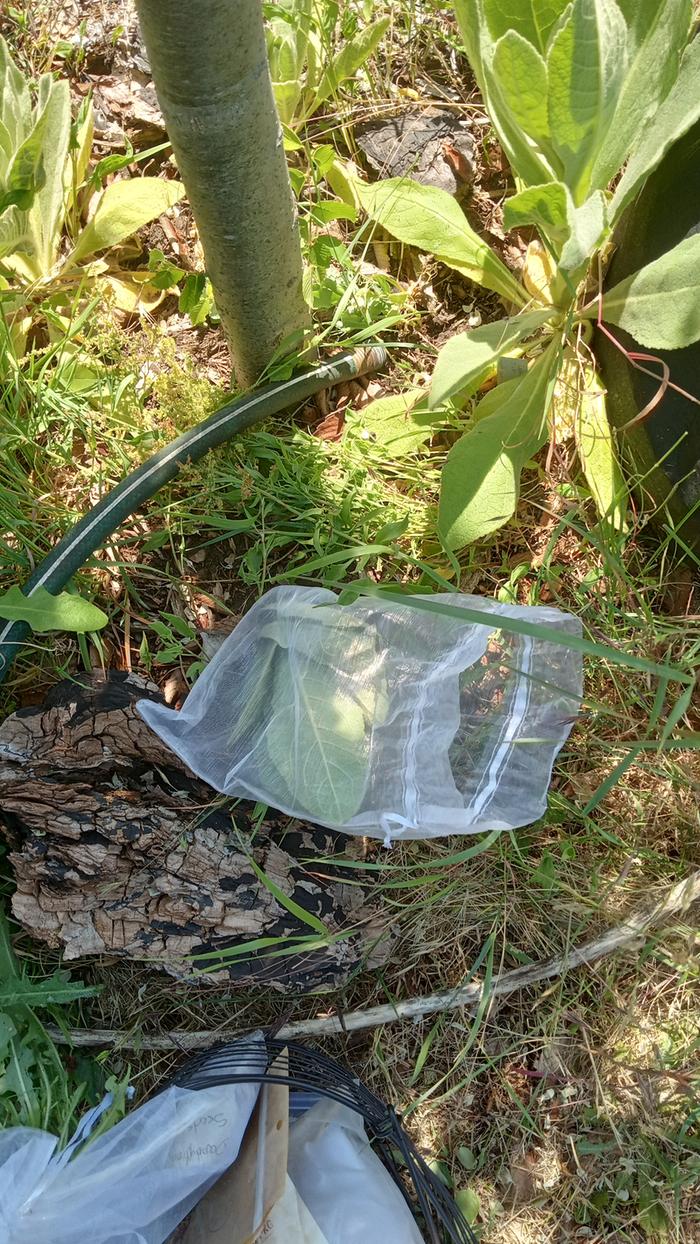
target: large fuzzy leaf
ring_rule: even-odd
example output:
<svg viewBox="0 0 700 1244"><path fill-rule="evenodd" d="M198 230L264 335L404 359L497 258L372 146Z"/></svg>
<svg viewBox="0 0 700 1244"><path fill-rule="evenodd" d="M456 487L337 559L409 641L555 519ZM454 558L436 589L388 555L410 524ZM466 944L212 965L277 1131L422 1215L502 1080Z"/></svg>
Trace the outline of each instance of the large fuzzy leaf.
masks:
<svg viewBox="0 0 700 1244"><path fill-rule="evenodd" d="M407 178L394 178L368 185L357 181L356 188L361 204L369 216L402 242L433 254L443 263L465 274L472 280L500 294L507 300L521 304L526 300L522 288L503 263L471 227L459 206L449 194L437 188L423 185Z"/></svg>
<svg viewBox="0 0 700 1244"><path fill-rule="evenodd" d="M356 696L354 683L340 672L329 682L328 668L337 667L342 671L355 661L358 669L369 667L374 657L373 641L363 629L328 627L319 609L313 622L309 620L304 635L298 627L293 658L281 651L275 665L274 690L265 737L269 757L284 781L293 807L313 820L340 825L347 822L361 807L369 775L369 747L376 699L369 682L364 685L362 700Z"/></svg>
<svg viewBox="0 0 700 1244"><path fill-rule="evenodd" d="M624 530L627 499L627 488L618 459L611 427L606 413L605 390L598 376L590 373L583 376L583 387L579 390L574 423L574 430L578 452L584 474L600 516L617 530Z"/></svg>
<svg viewBox="0 0 700 1244"><path fill-rule="evenodd" d="M166 211L182 198L185 190L181 183L154 177L144 177L116 181L105 190L100 199L92 219L81 232L67 262L74 264L98 251L115 245L123 241L144 225Z"/></svg>
<svg viewBox="0 0 700 1244"><path fill-rule="evenodd" d="M413 453L430 439L436 428L444 421L426 406L424 390L414 389L404 393L388 395L375 400L357 412L349 411L346 422L346 437L369 440L382 447L392 459Z"/></svg>
<svg viewBox="0 0 700 1244"><path fill-rule="evenodd" d="M44 184L35 197L26 219L27 234L31 240L27 263L36 279L47 277L56 263L65 217L65 199L64 176L70 142L71 120L69 87L67 81L55 81L48 73L40 79L37 107L45 114L42 157L45 175Z"/></svg>
<svg viewBox="0 0 700 1244"><path fill-rule="evenodd" d="M653 349L680 349L700 340L700 234L694 234L608 291L603 300L603 319L628 331L641 345Z"/></svg>
<svg viewBox="0 0 700 1244"><path fill-rule="evenodd" d="M17 148L24 140L31 128L31 102L29 90L26 81L11 56L6 41L0 35L0 119L11 140L13 149Z"/></svg>
<svg viewBox="0 0 700 1244"><path fill-rule="evenodd" d="M494 48L491 64L493 73L499 81L504 101L512 118L526 135L537 140L547 140L549 136L549 124L547 104L547 71L544 59L527 40L511 29L499 39Z"/></svg>
<svg viewBox="0 0 700 1244"><path fill-rule="evenodd" d="M511 518L517 506L521 472L526 462L546 442L548 435L547 416L553 391L557 356L553 346L545 354L517 385L509 385L506 399L488 417L481 419L452 447L443 469L439 510L438 530L444 546L449 550L454 551L495 531Z"/></svg>
<svg viewBox="0 0 700 1244"><path fill-rule="evenodd" d="M440 350L433 374L430 396L430 405L435 408L458 393L466 397L474 393L494 368L499 358L547 322L552 314L547 309L524 312L509 319L500 320L463 333L455 334Z"/></svg>
<svg viewBox="0 0 700 1244"><path fill-rule="evenodd" d="M564 167L565 179L577 206L587 197L593 166L608 130L626 72L626 24L614 0L574 0L553 38L547 59L549 121L553 145Z"/></svg>
<svg viewBox="0 0 700 1244"><path fill-rule="evenodd" d="M542 54L546 53L550 34L570 0L529 0L525 3L521 0L483 0L483 12L491 34L495 40L510 30L514 30Z"/></svg>
<svg viewBox="0 0 700 1244"><path fill-rule="evenodd" d="M563 182L554 181L543 185L528 187L506 201L504 208L504 222L507 228L520 227L526 224L535 224L541 235L547 239L559 260L559 268L567 275L576 272L589 261L606 237L608 231L606 198L599 190L591 194L580 207L576 208L568 188Z"/></svg>
<svg viewBox="0 0 700 1244"><path fill-rule="evenodd" d="M604 189L618 172L644 132L644 128L672 87L678 75L682 52L687 44L692 12L692 0L632 0L627 42L630 55L630 62L608 130L603 140L592 170L592 186Z"/></svg>
<svg viewBox="0 0 700 1244"><path fill-rule="evenodd" d="M35 197L46 181L43 154L44 135L47 121L47 114L45 110L39 116L32 130L13 154L4 177L4 187L0 187L0 214L13 205L25 212L31 207Z"/></svg>
<svg viewBox="0 0 700 1244"><path fill-rule="evenodd" d="M98 630L105 626L108 620L107 615L94 605L78 596L63 592L56 596L52 595L43 587L36 588L26 597L18 586L13 586L0 596L0 617L8 620L27 622L33 630L39 632L59 630L85 632Z"/></svg>
<svg viewBox="0 0 700 1244"><path fill-rule="evenodd" d="M518 178L526 184L536 184L556 175L545 157L512 116L492 63L496 41L512 27L524 33L515 20L511 23L507 16L496 22L493 36L484 17L484 0L455 0L455 7L466 52L492 122L511 166Z"/></svg>
<svg viewBox="0 0 700 1244"><path fill-rule="evenodd" d="M700 38L695 38L686 49L676 82L654 115L650 118L622 176L613 196L610 213L611 221L616 220L642 187L650 173L655 169L671 146L686 133L700 117Z"/></svg>
<svg viewBox="0 0 700 1244"><path fill-rule="evenodd" d="M534 224L544 236L555 242L563 243L569 232L571 211L573 206L568 189L562 182L554 181L525 188L507 200L504 205L504 225L507 230L529 224Z"/></svg>

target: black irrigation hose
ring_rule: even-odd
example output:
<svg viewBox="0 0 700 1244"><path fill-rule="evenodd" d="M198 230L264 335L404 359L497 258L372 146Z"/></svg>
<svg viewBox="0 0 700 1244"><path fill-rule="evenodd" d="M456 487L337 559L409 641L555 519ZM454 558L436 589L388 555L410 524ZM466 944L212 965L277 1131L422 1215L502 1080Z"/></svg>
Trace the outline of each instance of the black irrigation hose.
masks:
<svg viewBox="0 0 700 1244"><path fill-rule="evenodd" d="M131 514L176 476L181 465L199 460L208 452L254 424L300 403L320 390L377 370L387 361L384 347L375 346L347 352L284 381L270 383L224 406L143 463L110 492L69 531L36 569L22 590L27 595L40 586L54 594L60 592L85 562ZM0 684L5 677L31 629L25 622L5 622L0 631Z"/></svg>

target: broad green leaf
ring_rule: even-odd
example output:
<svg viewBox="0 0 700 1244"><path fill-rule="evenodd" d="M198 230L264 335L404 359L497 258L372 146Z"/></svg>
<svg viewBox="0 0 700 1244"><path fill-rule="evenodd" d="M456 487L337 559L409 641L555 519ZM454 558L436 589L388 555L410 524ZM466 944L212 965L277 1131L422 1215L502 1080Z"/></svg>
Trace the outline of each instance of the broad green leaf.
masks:
<svg viewBox="0 0 700 1244"><path fill-rule="evenodd" d="M442 262L466 275L472 280L498 293L506 299L521 305L527 300L522 287L495 254L470 226L460 207L450 195L440 189L420 184L407 178L394 178L369 185L356 181L358 197L367 214L402 242L433 254Z"/></svg>
<svg viewBox="0 0 700 1244"><path fill-rule="evenodd" d="M351 439L363 439L378 445L393 459L413 453L429 440L435 431L443 422L426 404L424 390L414 389L407 392L378 398L359 411L349 411L346 421L346 436Z"/></svg>
<svg viewBox="0 0 700 1244"><path fill-rule="evenodd" d="M106 188L99 201L93 217L77 238L75 246L67 262L74 264L97 251L116 245L129 237L144 225L166 211L182 198L185 190L181 183L154 177L143 177L116 181Z"/></svg>
<svg viewBox="0 0 700 1244"><path fill-rule="evenodd" d="M292 806L313 820L341 824L349 820L361 806L369 775L369 748L375 708L373 691L368 686L362 703L356 696L356 681L344 680L341 672L350 665L359 668L376 660L372 636L364 629L327 624L322 610L316 610L304 629L309 651L295 650L293 663L284 650L277 657L265 742L269 757L286 784ZM329 684L327 669L334 665L337 671L335 680Z"/></svg>
<svg viewBox="0 0 700 1244"><path fill-rule="evenodd" d="M626 71L626 24L614 0L574 0L553 38L547 59L549 119L553 146L563 164L565 180L577 205L587 197L593 165L607 133Z"/></svg>
<svg viewBox="0 0 700 1244"><path fill-rule="evenodd" d="M506 353L539 328L551 317L551 312L545 309L523 312L511 318L497 321L466 332L457 334L448 340L439 352L433 375L430 396L430 404L433 408L442 404L455 395L471 396L493 370L500 356Z"/></svg>
<svg viewBox="0 0 700 1244"><path fill-rule="evenodd" d="M594 191L579 208L572 208L570 215L570 234L560 253L559 266L563 273L574 274L590 260L608 236L607 203L605 195L600 191Z"/></svg>
<svg viewBox="0 0 700 1244"><path fill-rule="evenodd" d="M456 0L455 8L468 58L491 120L497 132L502 147L516 176L525 184L537 184L555 175L547 161L513 118L503 95L500 82L493 70L492 62L496 38L491 35L483 11L483 0ZM498 27L498 35L506 34L506 29Z"/></svg>
<svg viewBox="0 0 700 1244"><path fill-rule="evenodd" d="M504 225L507 230L533 223L544 236L554 243L562 243L570 232L570 217L573 205L568 189L562 182L554 181L545 184L528 187L505 201L504 206Z"/></svg>
<svg viewBox="0 0 700 1244"><path fill-rule="evenodd" d="M55 596L42 587L36 588L26 597L18 586L13 586L0 596L0 618L28 623L37 632L60 630L83 632L98 630L105 626L108 620L107 615L100 609L78 596L63 592Z"/></svg>
<svg viewBox="0 0 700 1244"><path fill-rule="evenodd" d="M554 384L557 355L552 345L519 383L513 384L501 405L485 419L478 420L451 449L443 468L438 523L441 540L448 550L455 551L495 531L511 518L517 506L521 471L525 464L548 439L548 413Z"/></svg>
<svg viewBox="0 0 700 1244"><path fill-rule="evenodd" d="M31 239L31 267L37 280L49 275L57 260L65 215L64 173L69 149L71 122L69 85L67 81L56 81L48 73L40 79L37 107L45 110L46 116L43 146L43 158L46 182L36 196L27 217L27 229Z"/></svg>
<svg viewBox="0 0 700 1244"><path fill-rule="evenodd" d="M31 99L27 83L10 54L6 41L0 35L0 119L11 137L13 149L21 144L31 128Z"/></svg>
<svg viewBox="0 0 700 1244"><path fill-rule="evenodd" d="M570 0L528 0L527 4L519 0L483 0L483 11L492 37L496 41L509 30L514 30L542 54L546 53L550 33L566 8Z"/></svg>
<svg viewBox="0 0 700 1244"><path fill-rule="evenodd" d="M347 42L334 57L323 73L310 105L305 110L305 117L311 116L323 102L336 93L340 84L345 80L354 76L375 51L391 21L390 16L386 16L368 25Z"/></svg>
<svg viewBox="0 0 700 1244"><path fill-rule="evenodd" d="M641 188L649 175L676 141L683 136L700 117L700 38L695 38L686 49L676 82L653 116L649 120L636 148L614 193L610 213L611 221L615 221Z"/></svg>
<svg viewBox="0 0 700 1244"><path fill-rule="evenodd" d="M14 206L25 212L30 209L37 193L45 185L46 177L43 155L44 138L48 117L45 109L38 117L31 132L15 152L9 164L5 178L4 191L0 193L0 213L9 207Z"/></svg>
<svg viewBox="0 0 700 1244"><path fill-rule="evenodd" d="M578 452L584 474L600 516L619 531L624 530L627 499L627 488L618 459L611 427L606 412L605 391L600 378L589 370L581 375L580 387L576 404L574 430Z"/></svg>
<svg viewBox="0 0 700 1244"><path fill-rule="evenodd" d="M214 303L213 292L211 284L205 273L189 273L184 281L179 298L178 310L182 313L188 315L193 325L198 325L204 322L212 310Z"/></svg>
<svg viewBox="0 0 700 1244"><path fill-rule="evenodd" d="M644 128L672 87L678 75L682 54L688 41L692 11L692 0L632 0L633 23L627 39L630 61L608 131L603 141L592 171L592 186L604 189L620 169L644 133Z"/></svg>
<svg viewBox="0 0 700 1244"><path fill-rule="evenodd" d="M673 350L682 348L700 340L700 232L685 239L672 249L621 282L606 293L603 300L603 319L624 329L644 347Z"/></svg>
<svg viewBox="0 0 700 1244"><path fill-rule="evenodd" d="M576 208L568 188L562 182L552 182L544 185L527 188L505 202L504 209L504 222L507 228L517 227L527 224L535 224L540 232L550 243L553 250L559 257L559 267L563 273L571 274L588 262L607 236L607 206L605 196L599 191L592 193L580 207Z"/></svg>
<svg viewBox="0 0 700 1244"><path fill-rule="evenodd" d="M498 80L504 101L512 118L528 137L537 140L546 140L549 136L549 125L547 103L547 71L544 59L528 41L512 29L500 38L494 48L491 63L492 71Z"/></svg>
<svg viewBox="0 0 700 1244"><path fill-rule="evenodd" d="M469 1188L455 1190L455 1201L459 1209L468 1223L472 1226L476 1221L480 1212L480 1199L477 1193L473 1190Z"/></svg>

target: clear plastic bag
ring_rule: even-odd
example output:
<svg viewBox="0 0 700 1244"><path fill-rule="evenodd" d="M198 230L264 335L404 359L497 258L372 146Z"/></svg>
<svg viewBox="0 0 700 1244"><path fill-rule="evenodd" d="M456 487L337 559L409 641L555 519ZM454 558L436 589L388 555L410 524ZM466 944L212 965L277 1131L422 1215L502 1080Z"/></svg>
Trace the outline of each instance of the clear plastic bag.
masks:
<svg viewBox="0 0 700 1244"><path fill-rule="evenodd" d="M327 1100L321 1100L291 1126L289 1138L288 1171L297 1193L330 1244L424 1244L411 1211L400 1191L371 1147L359 1115L347 1107Z"/></svg>
<svg viewBox="0 0 700 1244"><path fill-rule="evenodd" d="M520 635L499 627L498 619L520 619L577 637L582 632L579 620L554 608L513 606L458 593L421 599L489 614L482 624L396 601L360 599L342 607L330 590L280 586L263 596L230 634L197 681L180 713L144 699L138 707L144 719L193 771L224 794L268 803L288 814L346 832L385 838L422 838L514 828L534 821L543 813L554 758L565 741L580 706L583 667L579 653L545 638Z"/></svg>
<svg viewBox="0 0 700 1244"><path fill-rule="evenodd" d="M4 1244L133 1244L162 1244L203 1194L235 1159L258 1094L257 1084L236 1084L195 1091L173 1086L143 1105L73 1156L55 1153L56 1139L43 1132L17 1127L0 1133L0 1241Z"/></svg>

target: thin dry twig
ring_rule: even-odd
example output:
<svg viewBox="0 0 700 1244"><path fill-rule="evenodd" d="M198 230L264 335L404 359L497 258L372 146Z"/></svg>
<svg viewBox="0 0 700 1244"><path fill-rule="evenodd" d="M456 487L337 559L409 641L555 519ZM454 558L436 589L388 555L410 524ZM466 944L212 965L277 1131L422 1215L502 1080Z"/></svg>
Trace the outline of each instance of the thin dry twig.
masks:
<svg viewBox="0 0 700 1244"><path fill-rule="evenodd" d="M492 984L491 997L503 997L543 980L559 977L575 968L590 963L634 943L673 914L683 911L700 898L700 869L669 889L664 898L652 909L635 913L626 921L597 938L575 947L563 955L504 973ZM281 1039L294 1039L302 1037L326 1037L376 1027L406 1019L416 1020L432 1013L476 1007L482 999L483 985L476 982L451 990L336 1016L286 1023L277 1034ZM128 1049L190 1051L233 1039L245 1034L227 1029L200 1031L178 1031L152 1036L110 1029L67 1030L48 1025L47 1029L55 1043L82 1046L117 1046Z"/></svg>

